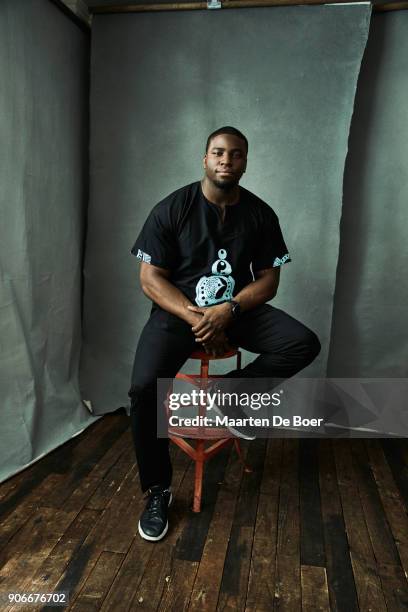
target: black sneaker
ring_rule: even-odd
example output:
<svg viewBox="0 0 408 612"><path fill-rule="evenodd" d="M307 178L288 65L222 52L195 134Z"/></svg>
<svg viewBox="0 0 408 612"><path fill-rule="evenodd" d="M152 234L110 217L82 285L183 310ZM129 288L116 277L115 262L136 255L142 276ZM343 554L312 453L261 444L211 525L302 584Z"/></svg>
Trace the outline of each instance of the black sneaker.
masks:
<svg viewBox="0 0 408 612"><path fill-rule="evenodd" d="M213 404L212 409L220 418L228 417L228 423L224 426L235 436L247 440L252 440L256 439L256 433L255 428L245 424L245 422L249 418L239 405L221 405ZM210 387L211 392L215 392L221 389L216 380L215 384Z"/></svg>
<svg viewBox="0 0 408 612"><path fill-rule="evenodd" d="M138 528L139 533L142 538L151 541L159 541L165 536L168 530L168 508L172 501L172 492L168 489L164 489L162 486L158 485L150 488L147 493L148 497L148 501L139 521Z"/></svg>

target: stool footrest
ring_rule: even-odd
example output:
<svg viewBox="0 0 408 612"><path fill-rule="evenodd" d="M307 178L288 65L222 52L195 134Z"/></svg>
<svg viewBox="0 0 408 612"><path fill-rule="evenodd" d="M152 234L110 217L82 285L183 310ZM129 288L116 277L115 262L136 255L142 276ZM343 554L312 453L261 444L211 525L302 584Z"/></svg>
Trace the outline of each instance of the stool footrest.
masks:
<svg viewBox="0 0 408 612"><path fill-rule="evenodd" d="M204 462L208 460L222 448L227 445L233 442L235 438L223 438L219 439L209 447L202 450L202 452L198 451L189 443L183 438L173 436L169 436L170 439L185 452L189 455L192 460L202 459ZM199 438L198 442L203 442L203 440Z"/></svg>

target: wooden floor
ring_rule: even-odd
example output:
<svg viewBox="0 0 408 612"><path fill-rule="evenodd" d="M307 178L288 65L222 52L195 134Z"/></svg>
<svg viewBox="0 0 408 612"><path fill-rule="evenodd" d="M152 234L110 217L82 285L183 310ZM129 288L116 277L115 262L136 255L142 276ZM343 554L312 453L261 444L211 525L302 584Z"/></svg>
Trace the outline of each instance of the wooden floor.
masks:
<svg viewBox="0 0 408 612"><path fill-rule="evenodd" d="M167 538L156 544L143 541L137 533L138 517L145 503L139 491L127 416L117 413L100 420L82 434L0 486L1 518L0 547L0 593L69 591L71 611L163 610L300 611L334 610L393 611L408 610L407 574L408 570L408 446L406 440L258 440L243 446L253 473L245 474L234 453L227 448L208 464L204 489L205 506L198 516L191 512L193 473L190 460L173 448L175 500L170 515L171 524ZM42 606L8 606L4 600L0 610L41 610Z"/></svg>

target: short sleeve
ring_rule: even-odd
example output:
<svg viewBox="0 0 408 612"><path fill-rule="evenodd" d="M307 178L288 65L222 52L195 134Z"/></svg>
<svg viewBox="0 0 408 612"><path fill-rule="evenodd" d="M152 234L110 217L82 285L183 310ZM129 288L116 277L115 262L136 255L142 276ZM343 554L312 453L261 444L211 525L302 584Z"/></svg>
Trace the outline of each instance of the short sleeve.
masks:
<svg viewBox="0 0 408 612"><path fill-rule="evenodd" d="M158 204L150 213L138 237L130 252L139 260L143 262L167 269L173 269L176 263L178 249L168 210Z"/></svg>
<svg viewBox="0 0 408 612"><path fill-rule="evenodd" d="M283 237L278 218L270 207L263 216L259 239L254 256L252 259L252 269L255 271L279 266L291 261L289 253Z"/></svg>

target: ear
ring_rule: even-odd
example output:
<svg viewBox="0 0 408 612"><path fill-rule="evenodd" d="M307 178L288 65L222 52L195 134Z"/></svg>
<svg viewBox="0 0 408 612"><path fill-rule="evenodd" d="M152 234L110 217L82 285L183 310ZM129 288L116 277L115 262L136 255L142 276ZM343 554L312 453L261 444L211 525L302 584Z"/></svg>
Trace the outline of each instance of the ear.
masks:
<svg viewBox="0 0 408 612"><path fill-rule="evenodd" d="M206 153L203 159L203 168L206 169L207 165L207 155Z"/></svg>

